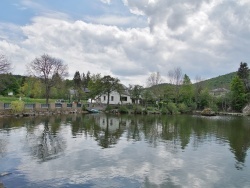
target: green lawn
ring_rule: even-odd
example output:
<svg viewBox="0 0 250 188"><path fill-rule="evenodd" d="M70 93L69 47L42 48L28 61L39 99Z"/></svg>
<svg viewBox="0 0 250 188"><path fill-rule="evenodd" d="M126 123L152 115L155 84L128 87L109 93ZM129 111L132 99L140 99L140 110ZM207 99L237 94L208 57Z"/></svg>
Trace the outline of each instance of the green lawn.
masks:
<svg viewBox="0 0 250 188"><path fill-rule="evenodd" d="M20 99L26 103L46 103L46 99L36 99L23 97L23 98ZM0 96L0 102L3 103L11 103L13 101L19 100L19 98L13 97L6 97ZM49 103L55 102L55 99L51 99L50 98Z"/></svg>

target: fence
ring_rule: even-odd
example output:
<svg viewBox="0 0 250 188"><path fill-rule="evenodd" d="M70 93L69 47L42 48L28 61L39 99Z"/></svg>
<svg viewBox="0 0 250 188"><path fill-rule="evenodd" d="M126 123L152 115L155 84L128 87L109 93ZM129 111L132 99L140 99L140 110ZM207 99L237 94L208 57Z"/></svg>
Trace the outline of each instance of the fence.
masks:
<svg viewBox="0 0 250 188"><path fill-rule="evenodd" d="M50 110L61 109L80 109L84 106L88 106L88 104L84 104L68 103L63 103L61 104L57 103L43 104L35 103L33 104L26 104L24 105L24 109L31 110L41 110L46 109ZM0 103L0 110L11 110L11 103Z"/></svg>

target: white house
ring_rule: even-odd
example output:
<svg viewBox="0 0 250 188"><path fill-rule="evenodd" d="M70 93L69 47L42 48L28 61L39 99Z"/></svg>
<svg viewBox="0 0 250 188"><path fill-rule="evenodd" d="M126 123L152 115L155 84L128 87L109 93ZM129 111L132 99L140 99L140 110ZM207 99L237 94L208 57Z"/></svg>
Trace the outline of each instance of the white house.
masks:
<svg viewBox="0 0 250 188"><path fill-rule="evenodd" d="M124 93L120 94L118 92L114 91L110 93L109 104L131 104L132 102L132 100L129 94L128 93ZM106 94L102 94L104 95L101 95L97 101L100 103L105 104L107 104L108 100L108 95Z"/></svg>
<svg viewBox="0 0 250 188"><path fill-rule="evenodd" d="M126 86L122 86L124 87L124 91L120 93L119 93L116 91L112 91L109 96L109 104L132 104L132 100L129 93L128 88ZM106 94L102 94L97 100L96 102L98 103L107 104L108 100L108 95Z"/></svg>

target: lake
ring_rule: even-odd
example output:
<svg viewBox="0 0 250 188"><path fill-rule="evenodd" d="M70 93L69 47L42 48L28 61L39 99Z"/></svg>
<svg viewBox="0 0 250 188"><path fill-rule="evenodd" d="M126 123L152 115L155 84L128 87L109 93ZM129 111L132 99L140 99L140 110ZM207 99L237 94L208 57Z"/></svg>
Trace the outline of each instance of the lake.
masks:
<svg viewBox="0 0 250 188"><path fill-rule="evenodd" d="M175 187L179 188L184 187L250 187L250 117L232 117L224 116L206 117L186 115L172 116L139 115L135 116L124 115L118 116L108 116L104 114L91 114L87 115L77 114L72 115L31 117L27 118L0 118L0 175L0 181L8 188L32 188L64 187L73 188L83 187L90 188L126 188ZM2 173L10 173L5 175Z"/></svg>

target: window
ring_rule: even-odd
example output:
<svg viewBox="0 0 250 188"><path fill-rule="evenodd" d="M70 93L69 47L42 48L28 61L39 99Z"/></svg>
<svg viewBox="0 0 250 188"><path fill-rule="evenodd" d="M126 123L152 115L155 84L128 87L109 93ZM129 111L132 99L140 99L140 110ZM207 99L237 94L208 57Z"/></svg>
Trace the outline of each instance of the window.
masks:
<svg viewBox="0 0 250 188"><path fill-rule="evenodd" d="M114 96L111 96L111 101L114 101Z"/></svg>
<svg viewBox="0 0 250 188"><path fill-rule="evenodd" d="M121 101L127 101L127 97L121 97Z"/></svg>
<svg viewBox="0 0 250 188"><path fill-rule="evenodd" d="M103 100L106 101L106 96L103 96Z"/></svg>

